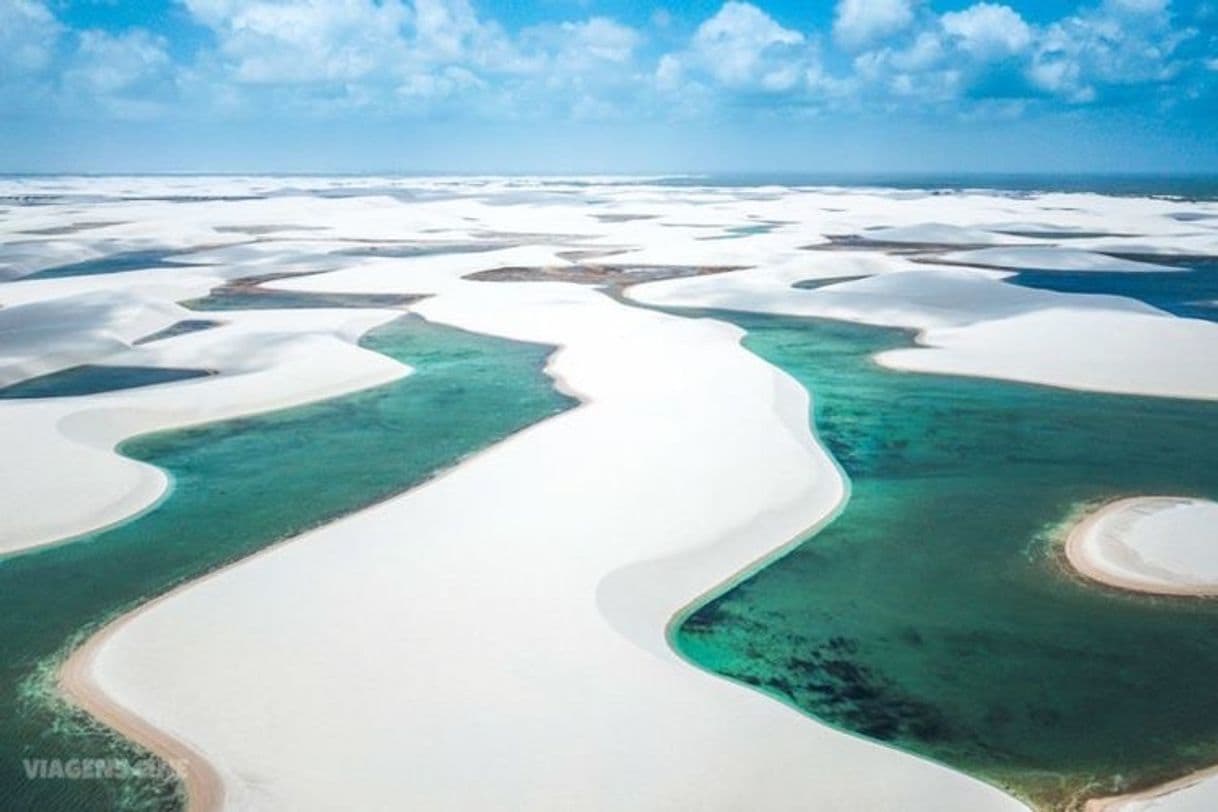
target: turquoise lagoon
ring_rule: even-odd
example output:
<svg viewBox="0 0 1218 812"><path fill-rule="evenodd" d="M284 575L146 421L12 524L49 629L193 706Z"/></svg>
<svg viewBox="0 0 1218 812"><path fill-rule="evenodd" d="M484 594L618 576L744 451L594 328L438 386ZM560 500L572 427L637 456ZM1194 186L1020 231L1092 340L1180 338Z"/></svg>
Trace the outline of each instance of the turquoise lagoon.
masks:
<svg viewBox="0 0 1218 812"><path fill-rule="evenodd" d="M118 526L57 546L0 559L0 810L177 809L183 804L179 788L159 781L28 780L22 759L141 758L136 750L56 700L53 682L56 668L70 648L109 619L170 588L290 536L400 492L487 445L574 404L554 390L542 369L551 348L476 335L406 316L369 333L362 345L414 366L414 375L373 389L293 409L136 438L122 445L123 454L161 466L173 476L174 486L167 498L150 510ZM410 544L409 527L402 528L402 544Z"/></svg>
<svg viewBox="0 0 1218 812"><path fill-rule="evenodd" d="M893 372L874 363L873 353L913 343L907 332L835 322L718 312L711 314L746 328L748 348L795 376L815 395L813 418L820 436L852 481L852 493L840 516L783 557L719 595L691 607L672 635L678 651L705 668L754 687L835 727L947 764L1005 788L1046 810L1075 808L1086 797L1142 787L1218 762L1218 602L1137 596L1081 582L1061 562L1061 528L1082 509L1118 496L1142 494L1218 495L1218 403L1092 394L997 381Z"/></svg>

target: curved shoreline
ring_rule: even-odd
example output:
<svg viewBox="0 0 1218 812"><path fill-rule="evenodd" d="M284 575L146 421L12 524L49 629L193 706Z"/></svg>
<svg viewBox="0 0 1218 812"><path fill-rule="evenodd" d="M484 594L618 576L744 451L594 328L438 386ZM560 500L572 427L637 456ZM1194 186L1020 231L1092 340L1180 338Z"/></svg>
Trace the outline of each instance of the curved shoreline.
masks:
<svg viewBox="0 0 1218 812"><path fill-rule="evenodd" d="M188 587L243 562L243 558L177 586L140 604L105 624L68 655L58 670L56 686L61 696L118 735L147 750L167 765L179 776L190 812L215 812L223 807L225 788L220 775L206 758L187 743L170 735L113 700L90 677L99 651L110 639L143 612L167 600ZM142 466L147 464L122 455L121 445L149 431L184 430L193 426L304 405L386 384L413 373L410 367L395 369L386 364L386 373L366 374L363 380L350 380L331 385L330 391L322 390L317 398L294 402L290 395L277 405L257 404L203 421L178 421L177 425L162 426L135 432L112 443L109 450L113 455ZM70 543L82 536L135 519L160 504L172 494L173 480L165 470L149 465L162 485L148 502L111 521L52 541L23 548L8 554L17 555L36 549ZM352 341L361 350L359 342L368 332L400 316L371 309L362 319L367 322ZM272 544L255 555L286 542L289 538ZM385 361L396 364L390 357L381 356Z"/></svg>
<svg viewBox="0 0 1218 812"><path fill-rule="evenodd" d="M140 604L105 624L68 655L58 670L56 685L61 695L76 707L102 723L113 732L147 750L171 768L179 777L186 796L185 812L218 812L223 809L226 793L224 781L219 772L202 753L111 698L93 679L95 661L103 646L140 616L186 591L297 540L301 533L274 542L250 554L184 582L161 594ZM544 419L497 441L405 490L341 516L326 525L336 524L386 501L450 475L457 468L480 457L494 447L543 423ZM589 402L588 398L569 384L554 367L556 358L565 349L557 345L547 358L542 371L551 380L555 390L579 401L570 411L577 410Z"/></svg>
<svg viewBox="0 0 1218 812"><path fill-rule="evenodd" d="M1123 812L1131 804L1137 804L1127 812L1135 812L1144 804L1155 802L1198 785L1213 777L1218 776L1218 764L1198 770L1162 784L1156 785L1144 790L1121 795L1089 799L1084 803L1083 812Z"/></svg>
<svg viewBox="0 0 1218 812"><path fill-rule="evenodd" d="M1108 522L1149 502L1170 501L1176 505L1205 504L1197 500L1181 497L1142 496L1118 498L1105 503L1074 521L1062 545L1066 560L1075 574L1105 586L1139 594L1205 598L1218 597L1218 586L1190 586L1160 582L1153 586L1144 581L1126 577L1106 567L1103 561L1092 556L1088 546ZM1084 812L1118 812L1133 804L1151 803L1199 784L1218 775L1218 763L1143 790L1124 794L1087 799L1084 805Z"/></svg>
<svg viewBox="0 0 1218 812"><path fill-rule="evenodd" d="M631 590L631 597L635 610L625 617L619 617L628 628L612 622L612 612L606 612L604 605L598 606L598 619L586 621L595 623L596 634L614 634L606 641L620 641L623 636L639 647L613 648L603 645L595 647L597 652L609 650L615 652L615 663L619 657L630 656L629 664L621 667L631 669L642 668L646 674L660 678L664 688L654 688L650 680L645 681L648 687L640 697L644 700L638 723L649 728L655 723L647 708L657 709L662 702L665 690L672 691L679 684L682 688L682 695L717 707L722 697L734 696L738 709L727 717L744 730L766 730L779 744L772 745L778 752L796 752L805 757L818 756L823 759L832 754L839 760L857 759L860 755L867 754L867 762L891 768L891 780L882 787L869 787L860 781L846 780L838 788L809 780L803 783L817 784L812 796L835 799L840 803L846 793L864 790L862 797L885 798L889 799L902 798L907 801L911 792L942 792L944 798L949 799L947 808L977 808L981 806L994 809L1023 808L1023 805L992 787L944 767L855 738L817 724L808 726L806 717L788 716L790 710L776 707L770 699L754 695L753 692L740 692L737 687L698 669L687 669L686 660L665 644L664 623L689 600L685 596L704 591L707 583L722 583L725 572L732 573L734 577L739 577L757 564L759 551L767 558L774 553L774 549L764 551L750 550L756 543L756 535L734 525L728 533L716 532L715 548L710 555L706 555L702 544L692 548L680 543L674 550L677 556L662 556L660 560L671 557L682 558L692 553L698 560L693 568L681 567L687 581L691 579L698 583L687 591L682 588L674 601L667 597L672 584L667 584L662 591L653 579L644 579L643 590ZM311 532L327 539L325 546L319 546L322 538L314 537L312 545L287 545L287 541L267 548L240 562L246 579L258 580L258 575L249 575L251 568L258 569L255 560L268 555L273 551L296 558L316 555L335 543L334 539L340 536L358 535L362 538L368 537L370 525L387 522L386 511L400 519L401 504L408 500L412 510L419 511L425 526L431 523L425 520L434 513L437 517L450 509L453 488L471 488L471 478L480 485L492 480L501 480L511 467L514 471L524 453L535 458L538 449L532 447L542 443L544 447L568 447L576 435L593 439L601 436L603 432L590 433L591 424L585 425L595 410L575 409L569 414L564 414L562 421L544 421L520 433L512 439L495 444L483 452L486 465L468 465L469 457L445 475L429 482L426 486L398 496L393 500L396 504L383 505L375 515L366 510L357 512ZM612 411L614 403L630 402L633 409L642 409L642 414L648 414L647 408L634 405L640 401L634 395L634 388L642 384L633 383L634 377L610 378L606 381L588 378L578 365L589 352L601 352L604 345L613 340L613 335L602 336L603 329L584 328L570 336L553 335L528 339L557 345L558 349L551 357L547 370L555 380L559 388L568 393L580 393L585 406L592 400L601 406L595 412L598 427L604 425L604 420L619 420L623 416ZM762 526L769 530L764 535L784 541L798 540L808 526L808 492L801 487L798 493L792 492L789 498L776 505L772 515L766 514L760 517ZM753 376L746 381L760 380L772 385L776 380L789 381L780 373L739 348L741 331L724 326L693 328L683 320L680 322L682 338L689 329L695 329L694 335L706 334L701 331L712 330L736 364L742 364ZM461 318L457 312L428 312L428 318L459 327L497 335L520 332L518 328L498 330L501 325L468 316ZM694 781L690 776L675 781L644 773L640 778L643 787L650 786L645 781L658 781L652 791L665 793L692 792L695 796L710 791L699 780L687 785L685 781ZM799 387L799 419L797 424L785 426L797 436L783 442L793 442L810 450L814 448L823 453L819 444L808 433L810 426L806 412L806 391ZM814 493L824 492L821 498L827 503L825 507L840 503L842 494L835 487L833 494L827 491L829 479L806 483ZM446 733L461 729L462 724L468 724L477 714L471 714L468 719L445 719L431 720L432 725L442 723ZM551 566L558 565L569 567L570 563L562 544L557 544L551 549L560 551L557 559L549 549L545 551ZM686 360L685 342L671 342L673 355L665 360L666 364L673 365ZM197 598L200 590L205 590L204 584L210 582L215 587L215 576L225 570L220 570L210 576L190 582L189 586ZM687 716L696 715L692 710L676 714L675 718L683 723L667 729L667 735L676 736L675 730L687 729L683 722ZM539 484L545 485L553 481L554 475L542 467L535 472ZM655 614L660 623L653 627L649 620L650 612L644 613L638 609L640 598L652 611L662 609ZM645 654L649 651L654 652L651 642L653 638L664 650L664 656L658 659ZM611 563L616 557L617 544L602 545ZM463 535L476 541L488 537L482 532L473 532L468 528ZM239 803L241 799L233 797L233 793L240 793L242 788L229 785L229 803ZM762 394L755 395L754 400L759 403L772 397L767 386L757 388L767 390ZM189 630L172 624L173 637L189 635ZM585 573L582 577L596 575L596 584L604 585L605 573ZM476 789L472 791L460 791L454 797L480 797ZM537 745L542 753L547 750L549 737L543 737ZM493 703L497 701L494 696L480 697L475 694L473 700ZM766 408L767 419L775 419L772 411L774 404L771 399ZM156 604L147 604L134 612L132 617L153 608ZM214 762L221 765L228 763L221 749L216 755L222 756ZM781 806L776 801L778 790L773 788L770 792L774 806ZM609 324L616 327L619 314L611 310L613 319ZM604 628L604 621L608 618L616 633ZM787 453L790 458L797 456L795 449L787 446ZM535 513L525 510L523 514L531 522ZM525 533L526 524L517 531L533 538L533 532ZM669 663L681 665L679 670L669 671ZM580 374L568 378L563 374L579 370ZM691 734L683 733L677 741L686 741ZM503 337L525 340L521 335L514 334ZM784 417L792 417L793 409L780 410L787 413ZM125 624L116 624L115 632L125 629ZM401 585L395 585L387 594L396 593ZM395 549L400 549L396 543L376 542L386 544ZM605 752L603 746L595 746L594 752ZM348 545L344 545L344 555L352 552ZM529 763L524 761L519 767L529 769ZM668 538L657 531L657 540ZM741 780L740 776L728 770L729 775ZM506 647L504 651L515 652L516 647ZM374 549L376 559L381 557L381 552ZM504 460L510 460L509 468L504 468ZM512 784L505 784L507 791L512 791ZM598 312L604 306L596 301ZM575 415L581 412L584 416L577 420ZM595 333L594 339L583 332ZM779 544L776 549L780 550L787 545ZM436 307L433 300L430 310L434 311ZM584 299L586 294L579 294L578 299ZM664 704L665 708L681 707ZM604 318L608 319L611 313L604 313ZM649 424L643 423L643 429L649 428ZM612 690L615 696L618 690L615 686ZM230 577L225 583L234 583ZM427 693L421 689L420 697ZM634 526L627 523L627 530ZM713 577L704 578L709 572ZM691 694L683 693L692 688ZM313 552L306 552L301 548L306 548ZM716 722L712 727L716 728L720 723ZM571 758L569 754L559 758ZM648 319L657 318L649 314ZM581 696L580 704L586 699ZM634 586L641 586L636 580ZM598 598L604 596L598 591ZM146 718L159 718L155 715Z"/></svg>
<svg viewBox="0 0 1218 812"><path fill-rule="evenodd" d="M148 721L127 710L106 695L91 678L91 671L98 652L105 643L139 614L165 600L201 579L195 579L142 604L107 624L99 631L91 636L64 661L58 673L57 686L63 697L117 734L147 750L173 769L180 779L186 795L186 808L192 812L216 812L222 808L225 795L224 784L219 774L203 755L186 743L164 732Z"/></svg>
<svg viewBox="0 0 1218 812"><path fill-rule="evenodd" d="M367 351L358 343L367 333L404 315L409 311L370 309L360 312L338 310L269 316L264 312L243 315L240 322L228 325L230 333L199 333L182 337L173 352L195 352L201 346L241 347L257 360L251 367L249 358L224 363L221 374L181 383L174 388L153 386L74 399L37 401L13 409L0 437L20 448L35 441L43 443L43 455L30 455L31 466L0 489L0 512L11 507L14 517L35 516L15 523L0 541L0 559L67 543L127 521L156 506L167 493L169 482L163 472L121 454L120 445L143 434L177 430L309 404L386 384L411 374L411 369L384 356ZM63 470L74 471L78 485L68 510L29 510L28 506L64 496ZM280 338L280 345L258 350L268 334ZM306 366L314 372L312 380L300 374Z"/></svg>
<svg viewBox="0 0 1218 812"><path fill-rule="evenodd" d="M1170 502L1167 508L1210 504L1201 500L1185 497L1156 496L1123 497L1106 503L1077 520L1070 529L1065 539L1064 550L1066 559L1075 572L1087 579L1107 586L1141 594L1208 598L1218 596L1218 584L1192 584L1170 581L1164 574L1148 569L1133 575L1124 574L1103 557L1103 551L1094 549L1101 541L1099 537L1111 523L1156 503ZM1121 544L1124 539L1117 534L1116 544ZM1128 554L1136 555L1136 551L1126 547Z"/></svg>

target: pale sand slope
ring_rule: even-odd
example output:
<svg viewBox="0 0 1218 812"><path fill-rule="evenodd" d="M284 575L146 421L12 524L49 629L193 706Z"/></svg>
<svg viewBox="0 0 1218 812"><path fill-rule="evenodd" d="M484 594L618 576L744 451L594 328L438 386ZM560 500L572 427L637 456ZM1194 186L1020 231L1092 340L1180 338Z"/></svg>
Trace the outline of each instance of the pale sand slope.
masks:
<svg viewBox="0 0 1218 812"><path fill-rule="evenodd" d="M1067 541L1067 555L1072 565L1089 578L1126 589L1157 594L1218 595L1218 504L1203 500L1158 496L1130 498L1109 504L1087 517L1072 530Z"/></svg>
<svg viewBox="0 0 1218 812"><path fill-rule="evenodd" d="M87 296L139 297L170 302L199 297L224 281L219 268L193 268L168 271L163 269L137 270L120 273L19 281L0 284L0 306L6 309L36 304L46 304L53 300ZM86 320L81 326L93 326L92 322Z"/></svg>
<svg viewBox="0 0 1218 812"><path fill-rule="evenodd" d="M895 257L863 253L817 256L814 267L797 261L753 271L642 284L627 291L627 297L644 304L672 307L705 307L780 315L830 318L877 325L926 329L972 324L1057 307L1092 308L1126 313L1161 314L1160 310L1131 299L1108 296L1079 296L1017 286L1002 282L1003 272L956 268L932 268ZM800 281L814 281L824 286L809 290L791 287ZM872 275L862 279L849 279L861 275ZM846 281L834 282L835 277L844 277Z"/></svg>
<svg viewBox="0 0 1218 812"><path fill-rule="evenodd" d="M569 285L447 283L451 292L418 306L425 316L468 329L563 345L550 368L586 405L516 435L425 486L308 534L195 584L138 613L101 643L89 672L102 694L205 755L223 780L227 808L301 809L1018 809L1021 805L990 787L938 766L826 729L768 698L692 668L668 649L663 631L670 618L704 588L755 562L826 516L843 497L841 477L808 431L806 393L794 381L739 346L740 331L718 322L686 320L619 305L595 292Z"/></svg>
<svg viewBox="0 0 1218 812"><path fill-rule="evenodd" d="M192 316L189 311L174 304L133 292L94 291L61 298L0 309L0 387L81 364L92 363L129 349L136 340Z"/></svg>
<svg viewBox="0 0 1218 812"><path fill-rule="evenodd" d="M860 239L870 242L918 245L928 244L945 245L992 245L1025 244L1033 242L1031 239L978 229L938 223L919 223L918 224L890 227L872 228L858 235Z"/></svg>
<svg viewBox="0 0 1218 812"><path fill-rule="evenodd" d="M944 255L942 259L949 262L1014 269L1113 272L1181 272L1180 268L1121 258L1086 250L1048 246L1021 246L1017 247L1003 247L951 252Z"/></svg>
<svg viewBox="0 0 1218 812"><path fill-rule="evenodd" d="M83 397L0 401L0 446L23 464L0 466L0 516L4 516L0 555L98 529L123 519L156 502L168 484L163 471L119 455L114 448L126 438L140 434L250 414L295 405L384 383L408 373L410 368L355 344L365 331L402 314L391 310L232 311L213 315L226 321L224 326L81 360L104 360L106 364L207 369L218 375ZM87 318L110 319L112 309L85 310L71 297L44 303L57 316L52 323L71 318L84 336L103 330L92 327ZM171 305L151 306L154 318ZM147 316L133 319L148 328ZM136 298L126 303L138 309L140 302Z"/></svg>
<svg viewBox="0 0 1218 812"><path fill-rule="evenodd" d="M1198 320L1061 307L963 327L929 330L919 337L925 348L891 350L877 356L878 362L893 368L913 371L990 377L1095 391L1218 400L1218 324Z"/></svg>

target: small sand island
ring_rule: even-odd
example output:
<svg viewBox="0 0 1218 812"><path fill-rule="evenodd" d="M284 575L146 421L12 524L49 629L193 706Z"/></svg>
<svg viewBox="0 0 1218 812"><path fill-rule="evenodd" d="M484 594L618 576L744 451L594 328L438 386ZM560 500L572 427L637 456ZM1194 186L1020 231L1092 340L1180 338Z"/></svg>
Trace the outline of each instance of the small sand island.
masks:
<svg viewBox="0 0 1218 812"><path fill-rule="evenodd" d="M1109 503L1088 515L1070 530L1065 547L1067 559L1073 568L1089 579L1126 590L1160 595L1218 596L1218 503L1205 500L1167 496L1146 496L1123 499Z"/></svg>

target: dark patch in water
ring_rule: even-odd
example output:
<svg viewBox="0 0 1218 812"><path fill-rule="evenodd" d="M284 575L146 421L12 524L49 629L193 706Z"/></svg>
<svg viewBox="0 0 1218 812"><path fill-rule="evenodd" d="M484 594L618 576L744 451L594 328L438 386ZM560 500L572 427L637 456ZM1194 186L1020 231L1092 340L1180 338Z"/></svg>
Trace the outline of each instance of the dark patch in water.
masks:
<svg viewBox="0 0 1218 812"><path fill-rule="evenodd" d="M874 363L874 354L913 343L911 333L837 322L708 311L689 312L734 322L749 332L744 345L797 378L814 395L812 406L819 436L850 477L851 498L833 522L748 579L694 609L672 637L683 654L696 663L769 693L828 723L886 742L989 780L1046 809L1081 808L1080 797L1143 788L1218 762L1218 696L1211 688L1218 667L1218 603L1127 596L1088 586L1062 573L1050 529L1084 505L1136 493L1176 493L1211 498L1218 493L1217 403L1095 394L977 379L891 372ZM1131 273L1121 279L1143 279L1156 274ZM1170 277L1195 280L1196 270Z"/></svg>

